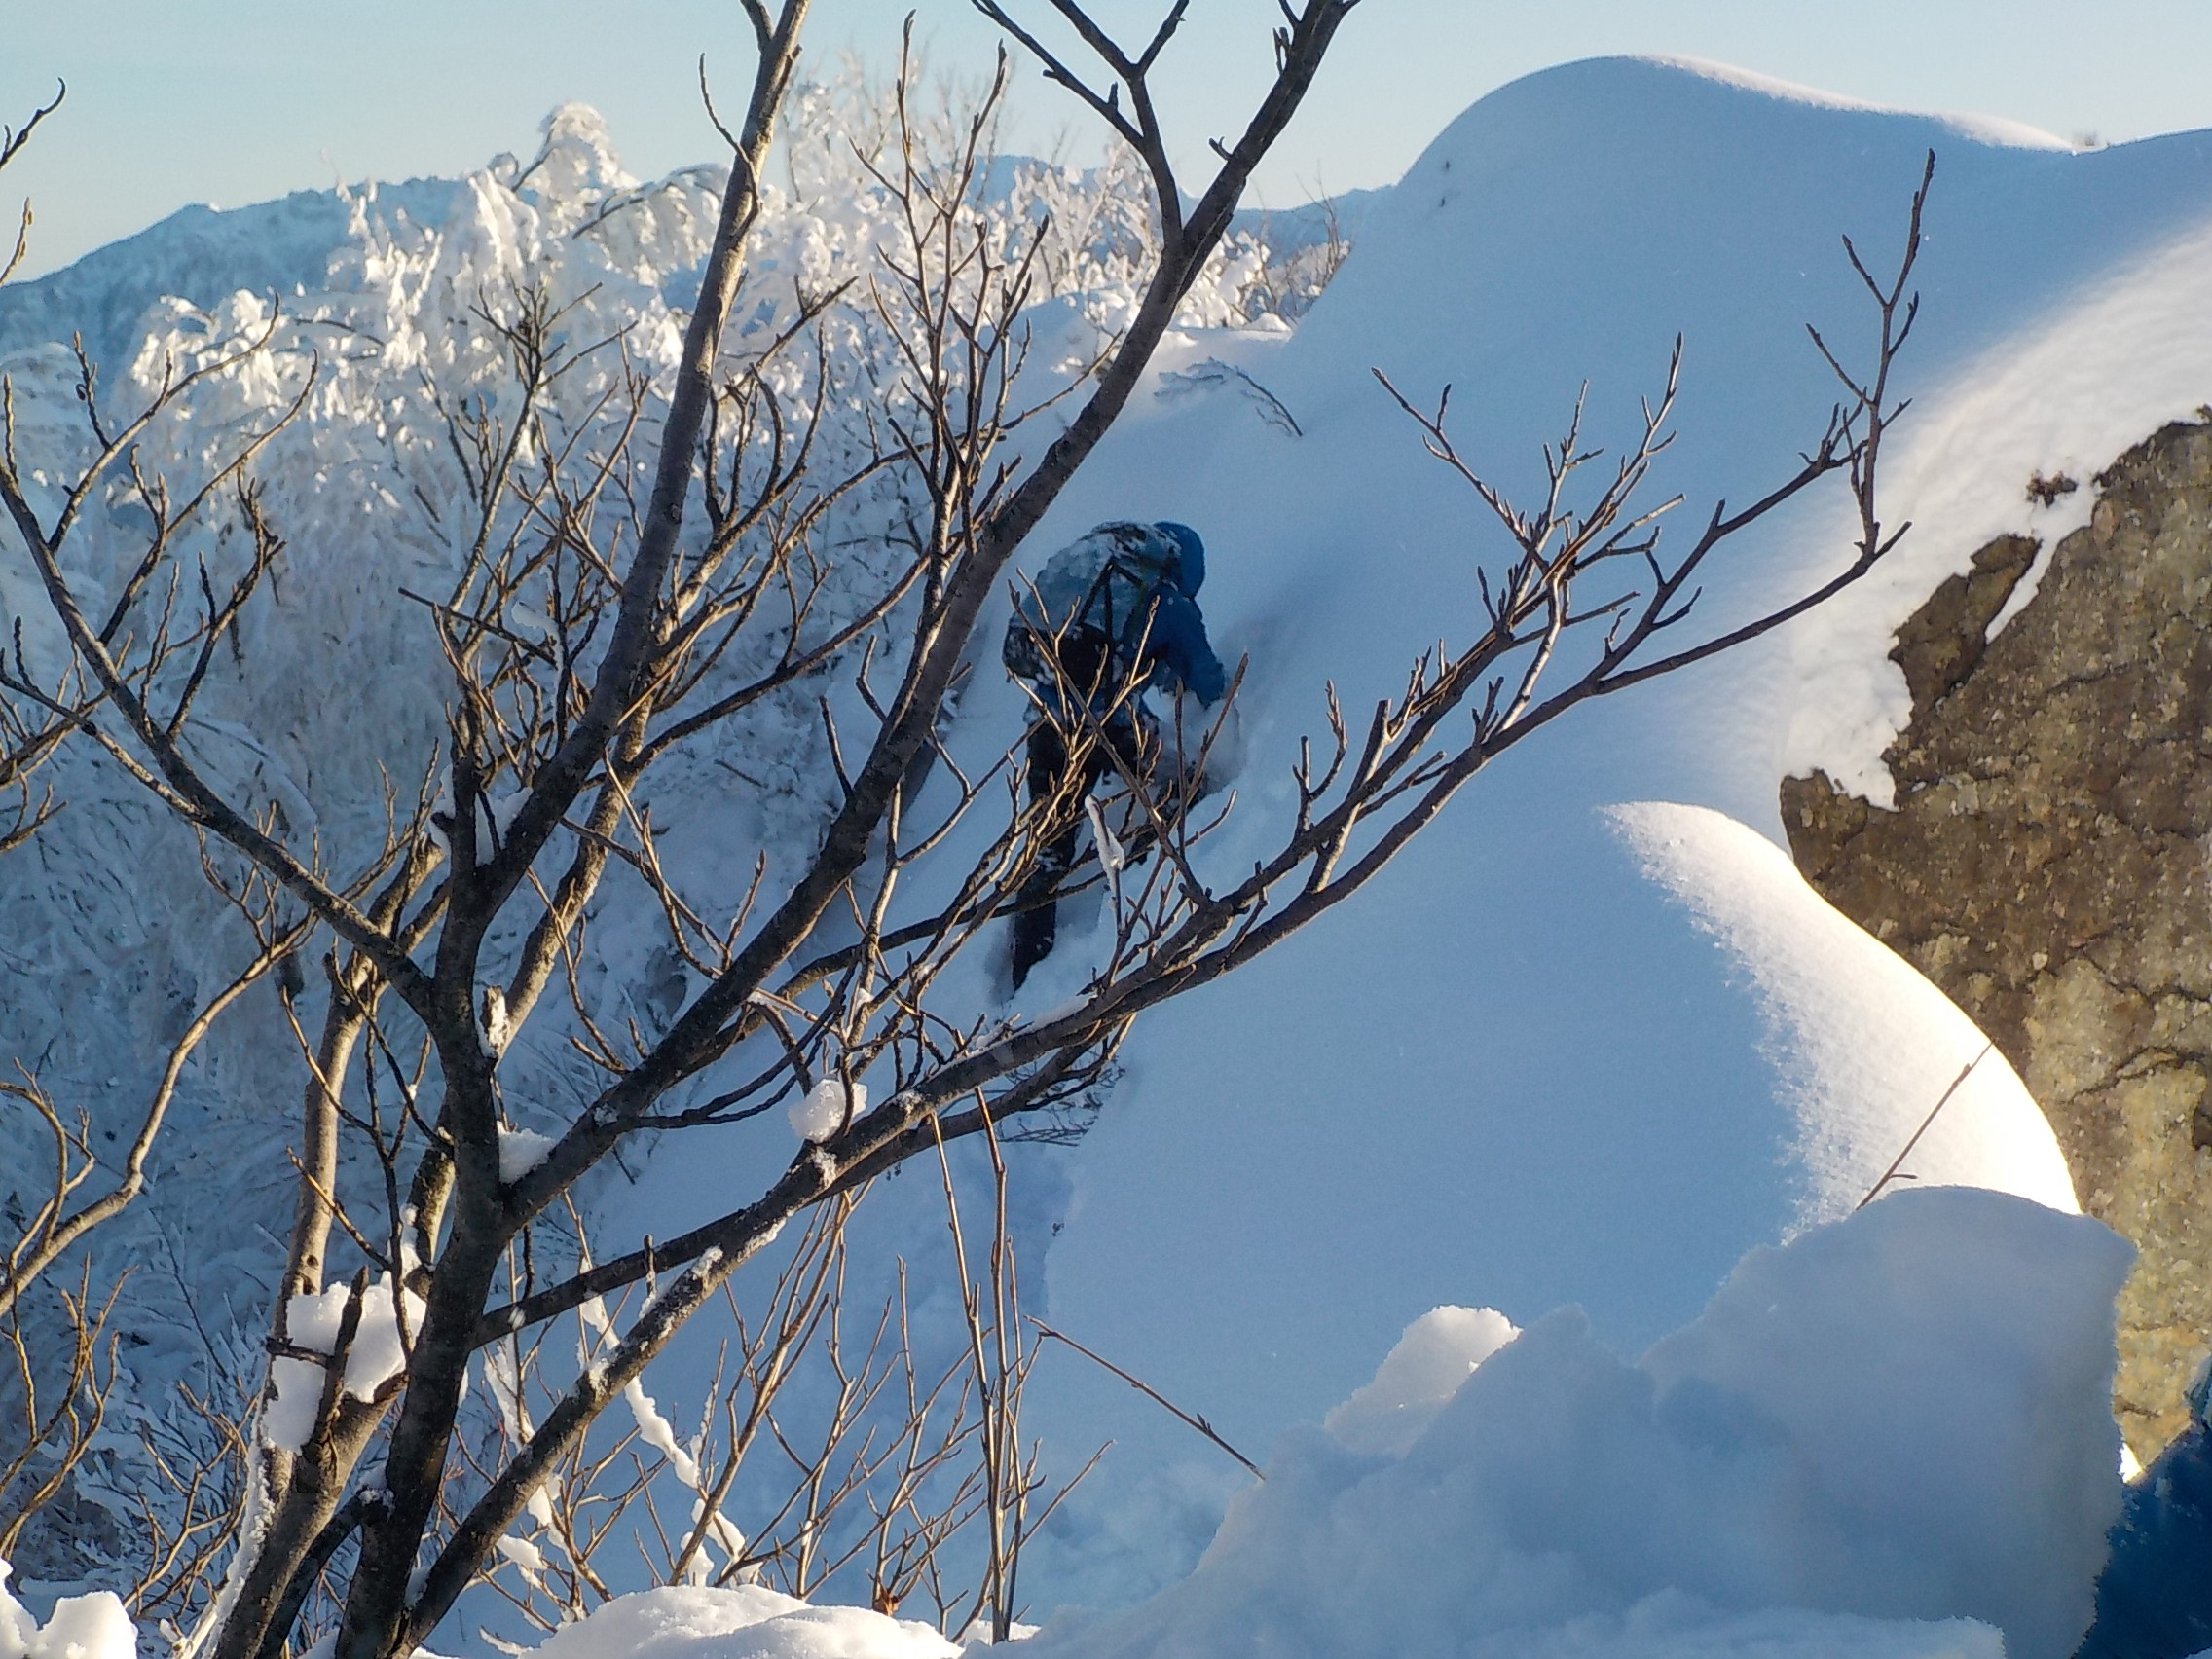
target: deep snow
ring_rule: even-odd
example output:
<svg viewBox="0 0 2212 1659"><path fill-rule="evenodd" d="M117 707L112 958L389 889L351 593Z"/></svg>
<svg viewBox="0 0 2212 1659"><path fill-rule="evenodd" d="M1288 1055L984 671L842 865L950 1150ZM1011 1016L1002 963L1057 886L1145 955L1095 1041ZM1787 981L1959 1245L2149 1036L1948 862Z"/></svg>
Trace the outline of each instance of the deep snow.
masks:
<svg viewBox="0 0 2212 1659"><path fill-rule="evenodd" d="M2002 1632L2009 1659L2067 1659L2090 1619L2090 1585L2119 1504L2118 1436L2110 1416L2112 1304L2132 1252L2102 1225L1996 1193L1942 1189L1901 1193L1743 1261L1701 1316L1628 1365L1597 1344L1579 1310L1552 1312L1494 1353L1483 1330L1468 1352L1477 1367L1402 1452L1369 1450L1315 1428L1285 1436L1262 1485L1243 1493L1191 1577L1132 1613L1037 1639L1033 1659L1360 1659L1382 1656L1791 1652L1995 1652L1987 1635L1953 1628L1868 1628L1851 1621L1976 1619Z"/></svg>
<svg viewBox="0 0 2212 1659"><path fill-rule="evenodd" d="M1368 1382L1320 1425L1284 1436L1261 1484L1239 1495L1196 1571L1146 1604L1115 1617L1062 1619L1023 1643L1034 1659L1745 1659L1783 1652L1804 1659L2067 1659L2088 1625L2092 1584L2120 1497L2111 1409L2113 1302L2133 1253L2101 1224L1986 1190L1936 1188L1898 1194L1746 1258L1700 1316L1630 1365L1596 1342L1580 1309L1559 1309L1518 1333L1492 1309L1443 1309L1413 1324ZM542 1641L538 1659L953 1659L961 1650L930 1626L850 1606L815 1606L758 1586L685 1585L622 1596ZM111 1597L63 1605L42 1633L8 1600L0 1577L0 1659L130 1659L129 1625Z"/></svg>
<svg viewBox="0 0 2212 1659"><path fill-rule="evenodd" d="M2212 139L2194 133L2080 155L2050 142L1994 142L1949 122L1801 99L1706 66L1605 58L1538 74L1488 96L1444 133L1372 215L1343 275L1295 334L1244 360L1306 428L1294 439L1222 398L1160 404L1118 435L1034 541L1035 557L1108 513L1178 517L1209 536L1207 613L1226 658L1248 652L1242 821L1206 849L1216 870L1245 867L1275 826L1296 736L1320 729L1319 685L1333 678L1348 710L1387 693L1427 641L1470 628L1474 564L1500 539L1370 380L1380 366L1419 402L1453 384L1461 448L1522 492L1587 378L1595 441L1618 443L1680 329L1687 356L1677 430L1654 494L1686 493L1685 522L1785 476L1833 396L1803 330L1812 321L1848 355L1871 336L1838 236L1889 270L1925 149L1937 151L1919 330L1900 371L1917 404L1895 434L1887 516L1915 526L1890 566L1827 611L1732 659L1573 715L1483 776L1375 887L1250 970L1148 1018L1111 1109L1072 1160L1066 1221L1047 1257L1051 1319L1251 1448L1341 1400L1397 1330L1431 1305L1484 1301L1519 1322L1577 1302L1605 1341L1633 1348L1690 1316L1745 1249L1844 1210L1872 1185L1980 1045L1969 1021L1749 841L1780 842L1778 779L1812 762L1863 786L1908 707L1888 634L1997 530L2058 535L2086 502L2033 509L2022 495L2031 470L2089 472L2212 387L2212 305L2191 252L2212 222ZM1055 1359L1030 1405L1056 1446L1116 1445L1035 1582L1101 1598L1166 1579L1203 1537L1235 1469L1113 1380ZM1989 1055L1936 1123L1905 1172L2073 1203L2048 1127L1999 1055ZM1792 510L1718 557L1699 609L1714 630L1811 584L1849 558L1841 493ZM1026 993L1041 1008L1068 995L1087 969L1078 929ZM972 719L1000 742L1015 720L1012 694L979 685Z"/></svg>

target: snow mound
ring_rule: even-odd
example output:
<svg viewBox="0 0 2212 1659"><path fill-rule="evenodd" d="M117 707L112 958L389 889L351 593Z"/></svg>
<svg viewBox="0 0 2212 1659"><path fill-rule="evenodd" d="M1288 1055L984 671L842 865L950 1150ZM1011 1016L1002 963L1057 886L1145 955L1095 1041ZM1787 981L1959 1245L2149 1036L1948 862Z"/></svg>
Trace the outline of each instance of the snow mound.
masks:
<svg viewBox="0 0 2212 1659"><path fill-rule="evenodd" d="M1599 1346L1578 1309L1554 1311L1482 1361L1401 1456L1367 1454L1311 1428L1285 1437L1264 1483L1241 1495L1193 1576L1129 1614L1038 1640L1031 1659L1440 1659L1451 1656L1925 1655L2066 1659L2090 1620L2092 1584L2120 1497L2110 1401L2113 1302L2132 1252L2102 1225L1987 1191L1909 1191L1746 1258L1701 1317L1630 1365Z"/></svg>
<svg viewBox="0 0 2212 1659"><path fill-rule="evenodd" d="M1969 1017L1903 960L1837 911L1808 885L1783 851L1745 825L1710 809L1646 801L1617 808L1609 815L1652 877L1677 896L1751 977L1765 1008L1801 1130L1794 1154L1806 1173L1805 1220L1828 1219L1846 1213L1870 1191L1866 1169L1884 1171L1910 1145L1910 1158L1891 1180L1997 1187L2069 1212L2079 1207L2062 1153L2023 1084ZM1949 1092L1928 1092L1932 1061L1965 1076Z"/></svg>
<svg viewBox="0 0 2212 1659"><path fill-rule="evenodd" d="M615 1598L582 1620L559 1630L535 1650L540 1659L956 1659L961 1650L929 1625L889 1617L866 1608L813 1605L759 1586L730 1588L664 1587Z"/></svg>
<svg viewBox="0 0 2212 1659"><path fill-rule="evenodd" d="M51 1617L42 1627L8 1590L10 1564L0 1559L0 1659L137 1659L137 1632L121 1600L111 1591L59 1599Z"/></svg>

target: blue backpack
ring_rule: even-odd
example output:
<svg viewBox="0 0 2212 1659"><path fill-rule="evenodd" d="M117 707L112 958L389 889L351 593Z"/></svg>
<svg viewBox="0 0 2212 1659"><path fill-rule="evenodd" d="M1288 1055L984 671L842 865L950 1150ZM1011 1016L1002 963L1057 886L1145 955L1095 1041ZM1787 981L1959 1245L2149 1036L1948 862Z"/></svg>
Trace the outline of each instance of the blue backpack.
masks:
<svg viewBox="0 0 2212 1659"><path fill-rule="evenodd" d="M1031 583L1018 591L1001 652L1008 673L1040 689L1056 688L1061 675L1090 697L1111 690L1106 671L1118 660L1124 672L1133 665L1143 645L1156 596L1182 555L1182 546L1158 526L1132 522L1103 524L1050 558Z"/></svg>

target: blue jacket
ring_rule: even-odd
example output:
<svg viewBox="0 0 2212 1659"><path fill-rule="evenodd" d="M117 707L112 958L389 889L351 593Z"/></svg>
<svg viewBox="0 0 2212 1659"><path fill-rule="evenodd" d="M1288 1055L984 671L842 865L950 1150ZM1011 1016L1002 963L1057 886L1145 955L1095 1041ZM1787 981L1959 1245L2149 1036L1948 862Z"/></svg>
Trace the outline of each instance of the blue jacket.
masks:
<svg viewBox="0 0 2212 1659"><path fill-rule="evenodd" d="M2207 1426L2208 1378L2201 1371L2190 1390L2191 1425L2128 1487L2121 1518L2110 1534L2110 1555L2097 1585L2095 1622L2077 1652L2077 1659L2183 1659L2212 1646L2212 1430Z"/></svg>
<svg viewBox="0 0 2212 1659"><path fill-rule="evenodd" d="M1161 685L1167 677L1209 708L1226 692L1226 674L1208 640L1202 615L1193 597L1196 585L1164 586L1156 594L1149 627L1147 656L1156 663L1153 683Z"/></svg>

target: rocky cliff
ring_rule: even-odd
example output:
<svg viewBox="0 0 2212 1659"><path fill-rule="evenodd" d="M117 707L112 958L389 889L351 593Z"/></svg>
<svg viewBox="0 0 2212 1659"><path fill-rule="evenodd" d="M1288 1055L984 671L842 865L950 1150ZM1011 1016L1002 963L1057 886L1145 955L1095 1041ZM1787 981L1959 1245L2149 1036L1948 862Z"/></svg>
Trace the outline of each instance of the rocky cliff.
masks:
<svg viewBox="0 0 2212 1659"><path fill-rule="evenodd" d="M1843 793L1822 774L1785 781L1783 815L1801 870L1835 904L1910 960L1982 1024L2045 1108L2068 1156L2083 1206L2135 1241L2142 1255L2122 1302L2117 1408L2130 1446L2145 1459L2183 1425L2182 1386L2212 1337L2212 917L2206 861L2212 854L2212 424L2165 427L2099 474L2092 522L2058 542L2028 603L1991 639L1986 632L2042 550L2022 535L1992 540L1899 630L1894 653L1911 687L1913 719L1886 756L1896 783L1894 811Z"/></svg>

